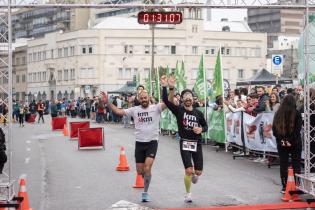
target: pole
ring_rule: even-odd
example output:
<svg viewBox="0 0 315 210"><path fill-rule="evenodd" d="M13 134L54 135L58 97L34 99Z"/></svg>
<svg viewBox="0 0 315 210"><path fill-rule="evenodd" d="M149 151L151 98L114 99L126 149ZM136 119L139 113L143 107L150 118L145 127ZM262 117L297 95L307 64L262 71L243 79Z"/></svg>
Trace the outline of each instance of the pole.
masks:
<svg viewBox="0 0 315 210"><path fill-rule="evenodd" d="M12 134L12 84L13 86L12 81L12 28L11 9L11 0L8 0L8 52L9 50L8 55L8 115L9 121L8 126L9 126L8 130L8 134L9 148L8 147L9 154L9 158L8 162L9 166L8 174L9 178L9 183L11 183L11 171L12 151L12 139L13 141Z"/></svg>
<svg viewBox="0 0 315 210"><path fill-rule="evenodd" d="M154 70L154 49L155 41L154 43L155 36L154 31L155 33L155 27L153 23L151 26L152 37L151 54L151 68L149 72L149 76L150 88L150 96L152 96L152 73Z"/></svg>

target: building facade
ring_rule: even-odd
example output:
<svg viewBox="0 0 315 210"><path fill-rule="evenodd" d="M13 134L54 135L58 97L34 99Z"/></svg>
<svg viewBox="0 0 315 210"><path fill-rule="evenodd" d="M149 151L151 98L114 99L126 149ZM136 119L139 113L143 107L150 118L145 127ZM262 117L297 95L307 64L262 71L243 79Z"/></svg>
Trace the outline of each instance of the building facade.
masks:
<svg viewBox="0 0 315 210"><path fill-rule="evenodd" d="M90 30L82 30L71 32L46 34L45 38L35 39L28 42L28 92L32 94L47 93L48 99L57 98L75 98L81 96L87 96L98 95L100 90L107 91L115 91L133 79L134 75L140 74L142 84L148 76L151 66L151 31L148 25L139 25L135 18L112 17L107 19ZM192 87L196 80L200 56L204 55L205 66L208 80L213 77L216 55L220 49L222 56L223 77L229 81L231 86L235 87L236 81L243 80L252 76L259 70L266 67L267 41L266 34L248 32L244 26L246 32L221 31L210 31L214 26L209 22L203 22L200 9L184 13L185 18L181 25L169 25L157 26L155 30L155 53L154 60L155 66L169 67L174 70L177 61L184 61L188 87Z"/></svg>
<svg viewBox="0 0 315 210"><path fill-rule="evenodd" d="M303 32L304 26L304 11L296 9L297 10L291 9L248 9L248 24L253 32L266 32L268 35L268 48L272 48L274 41L278 40L278 36L284 35L295 36L299 36ZM302 3L302 0L297 0L292 3ZM279 1L285 4L291 3L288 1Z"/></svg>
<svg viewBox="0 0 315 210"><path fill-rule="evenodd" d="M13 39L37 37L41 37L48 33L62 30L63 31L69 31L83 29L88 29L88 22L90 14L90 9L77 9L55 8L25 8L13 12L12 17L12 31ZM0 30L6 30L6 26L0 24Z"/></svg>
<svg viewBox="0 0 315 210"><path fill-rule="evenodd" d="M23 101L28 100L26 89L27 91L27 45L23 45L23 46L16 47L13 52L12 60L13 66L13 73L12 77L13 81L12 80L13 92L13 98L16 100L21 100Z"/></svg>

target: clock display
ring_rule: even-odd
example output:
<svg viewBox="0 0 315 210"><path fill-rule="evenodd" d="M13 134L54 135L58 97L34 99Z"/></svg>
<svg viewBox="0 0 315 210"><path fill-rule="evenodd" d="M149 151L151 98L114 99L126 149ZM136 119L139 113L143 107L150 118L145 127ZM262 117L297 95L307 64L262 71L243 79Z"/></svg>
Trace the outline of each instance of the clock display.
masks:
<svg viewBox="0 0 315 210"><path fill-rule="evenodd" d="M138 23L141 24L180 24L182 21L182 13L180 12L145 12L143 11L138 13Z"/></svg>

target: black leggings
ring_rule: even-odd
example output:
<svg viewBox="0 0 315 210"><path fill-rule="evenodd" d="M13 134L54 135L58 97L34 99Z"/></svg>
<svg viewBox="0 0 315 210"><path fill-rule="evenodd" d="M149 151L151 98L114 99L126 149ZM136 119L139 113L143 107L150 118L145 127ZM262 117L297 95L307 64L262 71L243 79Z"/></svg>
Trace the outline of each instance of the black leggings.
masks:
<svg viewBox="0 0 315 210"><path fill-rule="evenodd" d="M291 161L294 173L295 174L300 174L301 172L301 159L302 145L300 141L297 145L294 145L290 147L283 147L279 145L277 145L280 161L280 174L281 180L285 181L286 182L288 175L289 157L291 154Z"/></svg>
<svg viewBox="0 0 315 210"><path fill-rule="evenodd" d="M19 114L19 124L22 125L24 124L24 115L23 114Z"/></svg>

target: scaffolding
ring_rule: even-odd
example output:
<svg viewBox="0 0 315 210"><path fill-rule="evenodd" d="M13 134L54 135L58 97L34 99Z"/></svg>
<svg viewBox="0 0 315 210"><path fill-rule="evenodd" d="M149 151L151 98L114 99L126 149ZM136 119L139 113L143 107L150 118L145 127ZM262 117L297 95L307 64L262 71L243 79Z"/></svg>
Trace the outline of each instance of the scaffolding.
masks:
<svg viewBox="0 0 315 210"><path fill-rule="evenodd" d="M253 8L262 9L291 9L304 11L304 40L305 64L304 79L305 83L304 90L305 101L304 106L304 127L305 131L304 133L305 167L304 174L298 175L299 180L298 188L306 193L315 196L315 173L311 173L315 170L315 161L315 154L311 152L311 144L315 144L315 136L311 136L311 133L315 133L315 128L310 123L310 118L313 114L309 107L313 103L310 99L309 90L310 86L309 81L309 64L311 60L315 61L315 50L310 50L315 47L310 44L310 40L315 39L315 35L309 29L310 24L315 24L309 22L309 10L315 7L315 0L205 0L205 2L191 1L173 2L176 0L161 0L159 1L145 0L141 3L137 2L133 2L129 3L124 0L108 0L104 1L82 0L32 0L0 0L0 23L5 25L7 29L0 32L0 71L1 78L7 82L0 84L0 93L1 99L0 104L5 104L8 108L8 115L6 116L7 126L1 125L7 137L7 147L8 161L1 176L0 191L0 200L11 201L14 195L14 188L13 190L14 181L11 175L12 147L12 54L12 33L11 12L13 9L28 8L99 8L139 8L144 10L149 9L157 9L168 8L176 10L180 8L233 9L249 9Z"/></svg>

